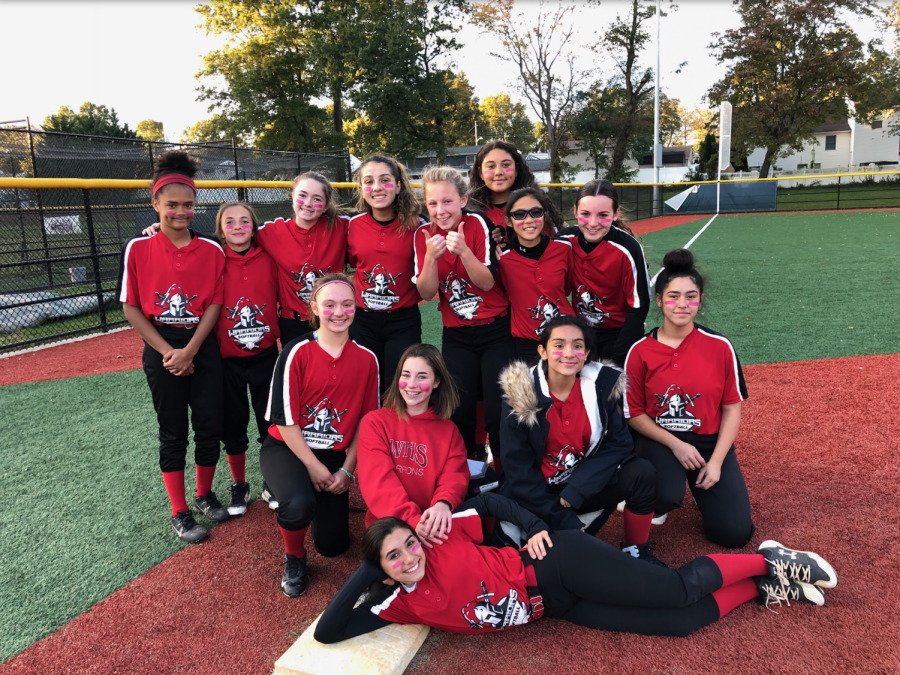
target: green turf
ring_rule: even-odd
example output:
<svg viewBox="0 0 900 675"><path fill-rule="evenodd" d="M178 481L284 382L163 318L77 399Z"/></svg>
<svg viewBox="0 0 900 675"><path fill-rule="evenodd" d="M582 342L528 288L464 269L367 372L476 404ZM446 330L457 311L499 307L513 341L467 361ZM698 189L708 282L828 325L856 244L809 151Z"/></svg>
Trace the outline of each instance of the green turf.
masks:
<svg viewBox="0 0 900 675"><path fill-rule="evenodd" d="M169 504L159 472L155 417L143 372L128 372L0 387L0 433L6 440L0 486L0 601L0 662L56 629L183 546L169 528ZM213 488L224 502L230 476L223 452ZM251 450L247 464L248 479L256 495L261 485L256 452ZM193 486L193 465L189 465L186 479L189 493Z"/></svg>
<svg viewBox="0 0 900 675"><path fill-rule="evenodd" d="M900 286L900 212L896 211L873 212L736 216L719 216L691 247L708 278L705 309L698 321L731 337L744 364L897 352L898 345L895 333L895 305ZM709 219L695 222L642 236L652 275L657 271L666 249L684 245ZM661 315L654 307L647 325L659 325Z"/></svg>
<svg viewBox="0 0 900 675"><path fill-rule="evenodd" d="M858 182L849 184L845 182L839 188L837 184L804 186L789 188L778 188L777 193L777 211L815 210L820 209L836 209L883 208L900 206L900 184L896 181L881 181L877 183Z"/></svg>

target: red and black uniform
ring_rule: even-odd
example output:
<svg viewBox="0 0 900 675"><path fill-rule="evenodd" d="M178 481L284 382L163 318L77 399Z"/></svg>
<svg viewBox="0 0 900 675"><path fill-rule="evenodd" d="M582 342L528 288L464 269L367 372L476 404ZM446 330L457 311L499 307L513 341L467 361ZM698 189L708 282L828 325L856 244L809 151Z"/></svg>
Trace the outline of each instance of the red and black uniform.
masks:
<svg viewBox="0 0 900 675"><path fill-rule="evenodd" d="M258 228L257 242L274 260L278 269L279 300L281 305L279 322L282 345L309 331L309 299L316 279L330 272L343 272L346 260L348 219L336 218L333 228L328 230L327 217L323 216L308 230L299 227L294 219L278 219L264 223Z"/></svg>
<svg viewBox="0 0 900 675"><path fill-rule="evenodd" d="M724 336L696 324L691 332L675 349L657 340L658 329L653 330L630 349L626 362L629 384L624 410L626 418L635 418L645 414L677 438L694 446L708 462L717 444L723 405L738 403L747 398L747 390L739 360L731 343ZM658 495L655 511L661 515L682 506L686 479L703 517L705 533L709 539L726 547L739 548L748 542L754 531L747 489L732 445L722 465L720 481L706 490L695 487L700 470L686 470L668 447L636 433L636 452L656 466L658 477Z"/></svg>
<svg viewBox="0 0 900 675"><path fill-rule="evenodd" d="M568 298L571 291L573 256L570 242L542 236L540 241L535 247L525 248L516 240L499 258L500 277L509 299L511 316L511 327L519 359L530 362L537 358L537 346L540 335L549 321L560 314L575 315L574 310Z"/></svg>
<svg viewBox="0 0 900 675"><path fill-rule="evenodd" d="M400 518L413 527L417 526L423 511L444 500L454 510L464 499L469 480L465 446L453 421L441 419L430 409L419 415L402 419L392 410L383 408L367 415L361 422L358 446L358 477L361 491L368 508L365 521L367 527L378 518L391 516Z"/></svg>
<svg viewBox="0 0 900 675"><path fill-rule="evenodd" d="M356 315L350 329L352 338L375 354L384 375L382 392L394 376L400 357L407 347L421 342L421 316L418 304L421 299L414 283L413 246L414 230L405 229L398 218L386 223L378 221L367 212L351 217L349 224L347 253L350 266L355 268L354 281L357 303Z"/></svg>
<svg viewBox="0 0 900 675"><path fill-rule="evenodd" d="M459 429L470 455L476 454L476 407L479 391L483 394L485 420L493 453L499 453L500 402L499 375L516 354L510 331L509 302L501 286L496 280L499 274L488 220L482 214L464 212L461 221L465 242L476 258L490 270L496 281L490 291L482 291L473 283L461 259L447 250L437 261L439 307L443 320L442 353L459 391L460 403L452 417ZM441 228L428 223L415 232L415 282L424 264L428 239L436 234L446 234Z"/></svg>
<svg viewBox="0 0 900 675"><path fill-rule="evenodd" d="M245 482L244 457L249 445L247 430L250 413L247 396L248 386L257 427L259 444L266 437L268 425L265 416L269 385L278 355L277 340L279 336L278 317L278 269L272 258L259 247L252 247L238 253L225 245L224 302L216 327L216 335L222 359L223 371L224 418L222 439L235 482Z"/></svg>
<svg viewBox="0 0 900 675"><path fill-rule="evenodd" d="M678 569L659 568L624 554L607 543L578 531L555 532L545 558L534 561L525 549L482 547L482 518L489 517L511 522L531 536L547 528L543 522L504 497L488 492L464 503L453 516L453 527L445 544L424 550L424 578L412 585L395 584L354 608L361 593L387 578L382 569L366 561L330 602L314 631L316 640L330 645L393 624L423 624L449 632L467 634L498 631L532 622L545 615L595 629L651 635L684 636L717 620L735 606L758 595L752 575L767 575L767 563L762 555L720 555L699 557Z"/></svg>
<svg viewBox="0 0 900 675"><path fill-rule="evenodd" d="M340 356L335 359L318 344L312 332L286 344L279 358L272 378L266 417L272 424L260 453L260 464L265 482L278 502L277 519L283 531L305 534L306 527L313 523L313 537L317 551L326 556L334 556L344 552L349 546L349 491L339 494L314 490L305 466L284 441L277 427L298 425L309 448L332 474L340 470L363 415L378 408L379 370L374 355L351 340L346 343Z"/></svg>
<svg viewBox="0 0 900 675"><path fill-rule="evenodd" d="M645 255L639 242L625 231L613 226L602 240L596 243L588 242L577 227L565 228L559 236L572 244L573 258L572 303L577 314L581 315L593 326L600 359L611 360L621 368L629 348L644 334L644 322L649 311L650 295L650 283Z"/></svg>
<svg viewBox="0 0 900 675"><path fill-rule="evenodd" d="M118 296L122 303L138 307L172 349L181 349L188 345L205 311L212 305L222 305L225 256L221 246L213 240L195 235L187 246L177 248L164 233L151 237L137 237L126 242L123 251ZM180 474L181 496L183 500L183 476L188 443L188 408L191 414L198 479L198 494L206 494L211 487L212 473L218 461L222 426L222 365L214 331L211 331L193 358L194 373L186 376L175 376L163 366L163 355L145 343L142 362L159 424L160 467L164 474ZM173 513L187 509L186 504L173 504Z"/></svg>

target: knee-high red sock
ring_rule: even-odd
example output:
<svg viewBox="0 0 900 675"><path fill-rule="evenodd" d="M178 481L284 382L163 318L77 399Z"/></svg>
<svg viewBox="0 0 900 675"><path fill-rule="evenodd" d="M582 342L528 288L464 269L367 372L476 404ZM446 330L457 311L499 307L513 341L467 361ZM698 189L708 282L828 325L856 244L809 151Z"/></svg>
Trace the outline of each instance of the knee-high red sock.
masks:
<svg viewBox="0 0 900 675"><path fill-rule="evenodd" d="M652 512L645 515L638 515L633 513L627 508L624 509L624 543L628 546L635 544L643 544L647 542L653 516Z"/></svg>
<svg viewBox="0 0 900 675"><path fill-rule="evenodd" d="M227 455L227 459L231 472L233 481L242 483L246 481L245 474L245 467L246 453L240 453L242 454Z"/></svg>
<svg viewBox="0 0 900 675"><path fill-rule="evenodd" d="M712 595L719 609L720 618L740 605L758 596L759 594L755 581L749 578L745 578L738 581L713 592Z"/></svg>
<svg viewBox="0 0 900 675"><path fill-rule="evenodd" d="M207 467L196 465L196 485L197 489L196 496L198 497L206 495L211 490L216 466Z"/></svg>
<svg viewBox="0 0 900 675"><path fill-rule="evenodd" d="M744 579L756 576L765 576L769 574L769 566L762 554L712 554L707 556L718 566L723 578L723 588Z"/></svg>
<svg viewBox="0 0 900 675"><path fill-rule="evenodd" d="M172 506L172 518L179 512L189 510L186 502L185 493L185 487L184 470L179 471L163 472L163 478L168 496Z"/></svg>
<svg viewBox="0 0 900 675"><path fill-rule="evenodd" d="M306 552L304 543L308 527L304 528L300 530L292 531L280 527L281 534L285 545L285 552L298 558L302 558Z"/></svg>

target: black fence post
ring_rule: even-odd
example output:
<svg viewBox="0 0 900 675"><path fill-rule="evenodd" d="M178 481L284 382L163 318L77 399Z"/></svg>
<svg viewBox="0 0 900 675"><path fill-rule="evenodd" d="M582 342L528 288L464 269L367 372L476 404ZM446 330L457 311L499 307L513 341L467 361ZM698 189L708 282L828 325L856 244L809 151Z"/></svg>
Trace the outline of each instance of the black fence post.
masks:
<svg viewBox="0 0 900 675"><path fill-rule="evenodd" d="M345 177L346 182L352 182L352 164L351 164L349 148L344 148L345 153L346 178Z"/></svg>
<svg viewBox="0 0 900 675"><path fill-rule="evenodd" d="M150 175L152 176L155 161L154 158L152 146L152 142L148 141L147 143L150 162Z"/></svg>
<svg viewBox="0 0 900 675"><path fill-rule="evenodd" d="M49 260L49 247L46 229L44 223L44 216L42 206L41 190L36 188L35 193L37 198L38 212L44 251L44 258ZM33 138L33 132L29 126L28 132L30 152L32 163L32 172L34 179L39 177ZM52 263L47 262L48 287L54 287L53 276Z"/></svg>
<svg viewBox="0 0 900 675"><path fill-rule="evenodd" d="M235 171L235 180L240 180L240 175L239 171L237 150L235 140L236 139L232 138L233 159ZM245 188L240 187L238 190L238 201L246 201L246 193Z"/></svg>
<svg viewBox="0 0 900 675"><path fill-rule="evenodd" d="M102 285L101 272L93 219L89 193L89 189L82 189L85 210L86 222L90 244L92 265L95 278L95 283L97 295L101 330L105 333L109 331Z"/></svg>
<svg viewBox="0 0 900 675"><path fill-rule="evenodd" d="M841 181L841 177L839 174L838 179L837 188L837 192L836 209L840 209L840 201Z"/></svg>

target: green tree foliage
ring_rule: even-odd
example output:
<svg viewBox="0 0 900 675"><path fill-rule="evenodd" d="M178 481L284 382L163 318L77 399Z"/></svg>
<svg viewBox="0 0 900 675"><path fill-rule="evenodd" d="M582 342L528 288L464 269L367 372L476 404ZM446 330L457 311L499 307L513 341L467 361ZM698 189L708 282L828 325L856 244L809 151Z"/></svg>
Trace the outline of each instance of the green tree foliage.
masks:
<svg viewBox="0 0 900 675"><path fill-rule="evenodd" d="M203 120L184 130L181 136L181 142L188 143L219 142L240 139L242 144L252 142L252 139L245 139L239 131L235 129L232 121L219 114L214 114L210 119Z"/></svg>
<svg viewBox="0 0 900 675"><path fill-rule="evenodd" d="M475 144L475 126L477 121L479 136L484 136L483 130L486 126L484 117L479 100L474 93L474 89L462 71L454 75L445 70L446 84L449 94L444 113L445 117L444 127L447 147L455 147L471 145Z"/></svg>
<svg viewBox="0 0 900 675"><path fill-rule="evenodd" d="M84 102L77 113L67 106L60 107L57 113L49 116L45 119L42 125L43 130L68 133L128 138L137 138L136 132L130 129L127 123L121 124L114 108L108 108L104 105L99 105L89 102Z"/></svg>
<svg viewBox="0 0 900 675"><path fill-rule="evenodd" d="M493 140L503 140L514 144L521 152L527 152L533 149L535 145L535 136L534 125L526 113L525 106L521 103L513 103L507 94L500 93L493 96L486 97L480 104L480 111L484 121L484 128L479 127L479 134L484 138L485 142Z"/></svg>
<svg viewBox="0 0 900 675"><path fill-rule="evenodd" d="M147 119L139 122L136 127L137 136L145 140L154 141L164 141L165 139L163 127L163 123L155 120Z"/></svg>
<svg viewBox="0 0 900 675"><path fill-rule="evenodd" d="M671 99L662 92L660 95L660 142L665 146L672 146L679 142L682 134L683 126L681 115L682 108L678 99Z"/></svg>
<svg viewBox="0 0 900 675"><path fill-rule="evenodd" d="M772 0L763 3L756 0L735 0L735 7L741 19L742 26L716 35L710 46L720 64L728 64L725 77L711 87L707 95L710 102L716 105L726 100L734 105L732 142L766 149L759 176L765 177L776 160L801 149L813 136L812 132L825 121L850 116L846 100L866 101L873 77L865 71L878 63L867 56L865 47L848 21L871 15L875 0ZM860 117L867 114L864 105L857 112Z"/></svg>

